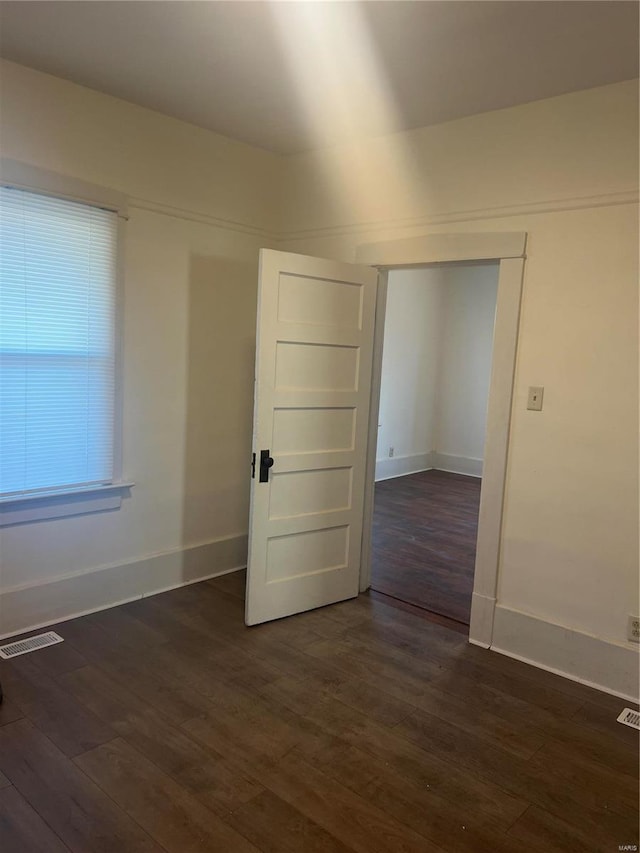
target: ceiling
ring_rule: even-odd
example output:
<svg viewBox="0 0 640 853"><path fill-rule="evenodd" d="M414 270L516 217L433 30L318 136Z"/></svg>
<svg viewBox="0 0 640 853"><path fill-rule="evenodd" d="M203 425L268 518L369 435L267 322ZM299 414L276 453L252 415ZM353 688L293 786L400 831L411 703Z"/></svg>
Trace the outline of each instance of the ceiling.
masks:
<svg viewBox="0 0 640 853"><path fill-rule="evenodd" d="M428 125L631 78L638 77L638 6L636 2L561 0L494 2L490 0L371 0L367 2L254 2L241 0L206 2L101 2L20 2L0 1L0 50L3 57L272 151L286 154L342 141L355 135L375 135Z"/></svg>

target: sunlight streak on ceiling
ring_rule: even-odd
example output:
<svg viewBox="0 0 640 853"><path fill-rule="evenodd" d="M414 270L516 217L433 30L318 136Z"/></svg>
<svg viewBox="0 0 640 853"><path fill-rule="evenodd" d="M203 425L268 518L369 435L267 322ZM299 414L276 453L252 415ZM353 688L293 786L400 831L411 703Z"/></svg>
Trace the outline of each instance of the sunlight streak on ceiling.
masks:
<svg viewBox="0 0 640 853"><path fill-rule="evenodd" d="M396 107L397 102L376 51L362 5L351 3L285 3L269 0L268 4L275 33L280 43L298 101L291 106L304 120L327 193L356 214L376 209L376 199L386 197L387 187L394 186L394 196L404 187L410 194L411 158L405 135L399 132L403 125ZM361 156L356 143L364 137L387 137L396 134L384 173L372 176L366 157Z"/></svg>

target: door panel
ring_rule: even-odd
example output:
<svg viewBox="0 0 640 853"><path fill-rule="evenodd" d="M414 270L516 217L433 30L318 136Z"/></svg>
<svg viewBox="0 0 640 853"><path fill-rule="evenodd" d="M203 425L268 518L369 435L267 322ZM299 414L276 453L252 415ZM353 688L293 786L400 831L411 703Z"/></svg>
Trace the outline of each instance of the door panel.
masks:
<svg viewBox="0 0 640 853"><path fill-rule="evenodd" d="M260 258L254 428L254 448L259 464L261 450L269 450L274 461L265 483L257 475L252 481L246 611L246 624L256 624L358 595L365 470L377 273L375 269L263 249Z"/></svg>
<svg viewBox="0 0 640 853"><path fill-rule="evenodd" d="M278 342L276 347L275 390L287 389L353 391L357 390L358 374L359 348L354 346L325 345L318 343ZM303 329L299 337L306 333Z"/></svg>
<svg viewBox="0 0 640 853"><path fill-rule="evenodd" d="M351 508L351 491L352 471L350 467L343 468L315 469L273 474L270 493L269 519L291 518L302 515L349 509Z"/></svg>
<svg viewBox="0 0 640 853"><path fill-rule="evenodd" d="M353 450L354 446L356 409L350 408L328 408L274 409L273 448L276 453L303 453Z"/></svg>
<svg viewBox="0 0 640 853"><path fill-rule="evenodd" d="M271 538L268 543L267 564L267 582L298 578L308 578L312 575L322 572L333 572L347 567L349 530L347 525L307 531Z"/></svg>

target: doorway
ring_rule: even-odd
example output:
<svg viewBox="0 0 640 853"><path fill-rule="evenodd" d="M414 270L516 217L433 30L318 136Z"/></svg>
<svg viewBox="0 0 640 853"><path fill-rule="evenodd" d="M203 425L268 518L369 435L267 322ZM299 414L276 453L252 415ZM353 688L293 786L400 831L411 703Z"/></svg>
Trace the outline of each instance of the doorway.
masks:
<svg viewBox="0 0 640 853"><path fill-rule="evenodd" d="M447 264L420 268L388 270L376 456L371 563L371 590L451 621L461 630L468 630L473 588L480 495L499 270L498 262Z"/></svg>
<svg viewBox="0 0 640 853"><path fill-rule="evenodd" d="M499 563L511 412L514 399L514 379L527 235L522 232L475 232L471 233L441 233L363 244L356 249L356 263L374 265L379 271L375 333L365 497L363 512L363 533L359 588L362 593L371 587L371 554L375 485L375 471L383 339L387 281L390 269L412 268L467 261L474 263L490 260L499 261L499 277L481 489L473 591L468 642L486 648L491 647L497 600Z"/></svg>
<svg viewBox="0 0 640 853"><path fill-rule="evenodd" d="M384 312L389 271L462 262L499 262L498 292L469 637L469 642L488 648L493 638L508 444L526 240L526 234L511 232L433 234L358 246L354 264L272 250L260 251L253 457L245 623L256 624L347 599L370 588L372 530ZM325 486L307 489L304 503L293 475L318 482L318 471ZM314 446L299 446L300 436ZM303 427L311 417L315 428Z"/></svg>

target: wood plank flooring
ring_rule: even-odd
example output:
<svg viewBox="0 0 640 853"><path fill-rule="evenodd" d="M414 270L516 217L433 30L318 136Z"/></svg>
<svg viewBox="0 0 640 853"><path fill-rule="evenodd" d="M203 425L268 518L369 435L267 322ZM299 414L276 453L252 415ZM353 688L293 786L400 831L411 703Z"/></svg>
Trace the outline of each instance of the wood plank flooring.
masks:
<svg viewBox="0 0 640 853"><path fill-rule="evenodd" d="M372 561L372 589L468 626L473 584L481 479L442 471L431 470L376 483L375 491Z"/></svg>
<svg viewBox="0 0 640 853"><path fill-rule="evenodd" d="M616 851L619 845L638 843L638 734L614 721L626 702L468 644L462 635L368 596L251 629L243 625L244 573L236 573L54 626L66 642L3 663L0 670L7 700L0 710L0 849L5 853L152 853L236 853L444 853L509 853L525 849L538 853Z"/></svg>

